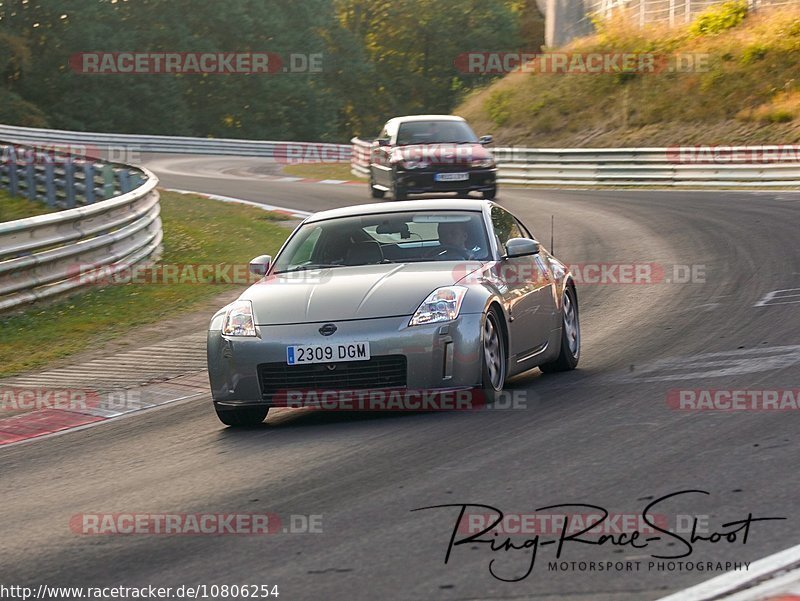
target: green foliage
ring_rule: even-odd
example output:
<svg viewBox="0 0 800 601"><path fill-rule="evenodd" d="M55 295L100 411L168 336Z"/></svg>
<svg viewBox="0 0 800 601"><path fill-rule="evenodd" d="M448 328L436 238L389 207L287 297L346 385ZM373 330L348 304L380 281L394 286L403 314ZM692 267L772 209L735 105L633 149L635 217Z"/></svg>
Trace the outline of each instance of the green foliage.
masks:
<svg viewBox="0 0 800 601"><path fill-rule="evenodd" d="M765 58L768 50L766 46L760 43L758 44L751 45L745 48L740 59L740 63L743 65L748 65Z"/></svg>
<svg viewBox="0 0 800 601"><path fill-rule="evenodd" d="M748 8L745 0L730 0L720 4L716 4L711 6L701 13L692 24L690 28L690 34L696 37L711 34L717 34L737 26L744 20L748 12Z"/></svg>
<svg viewBox="0 0 800 601"><path fill-rule="evenodd" d="M462 52L519 48L518 30L524 6L536 4L528 0L352 0L238 0L234 2L193 2L186 0L83 0L64 4L63 0L6 0L0 4L0 121L13 124L46 125L57 128L133 133L321 141L347 141L353 134L374 135L382 122L397 114L421 112L450 112L461 96L487 80L458 71L453 60ZM266 51L281 55L322 53L322 73L280 73L269 75L215 75L79 74L70 67L70 58L81 52L233 52Z"/></svg>
<svg viewBox="0 0 800 601"><path fill-rule="evenodd" d="M510 90L494 90L486 99L484 107L493 122L498 126L502 126L508 121L511 116L511 112L510 103L513 96Z"/></svg>
<svg viewBox="0 0 800 601"><path fill-rule="evenodd" d="M772 112L768 114L767 121L774 123L783 123L792 121L794 117L793 113L788 110L784 109L777 109Z"/></svg>

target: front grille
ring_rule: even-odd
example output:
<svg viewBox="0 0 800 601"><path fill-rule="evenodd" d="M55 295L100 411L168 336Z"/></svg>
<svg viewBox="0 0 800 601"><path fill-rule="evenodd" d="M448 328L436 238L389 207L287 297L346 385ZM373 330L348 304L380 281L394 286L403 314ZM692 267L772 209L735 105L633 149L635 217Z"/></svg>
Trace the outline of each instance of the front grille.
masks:
<svg viewBox="0 0 800 601"><path fill-rule="evenodd" d="M407 382L407 364L406 357L402 355L375 356L365 361L340 362L328 364L311 364L291 366L281 362L262 364L258 366L258 374L263 398L270 399L278 390L350 390L376 388L405 387ZM335 365L335 369L329 369L329 365Z"/></svg>

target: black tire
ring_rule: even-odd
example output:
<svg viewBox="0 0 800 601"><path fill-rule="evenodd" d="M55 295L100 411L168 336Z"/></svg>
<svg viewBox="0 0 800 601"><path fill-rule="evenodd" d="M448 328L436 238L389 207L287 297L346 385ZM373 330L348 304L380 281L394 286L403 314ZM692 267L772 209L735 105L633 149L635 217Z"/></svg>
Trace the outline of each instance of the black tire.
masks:
<svg viewBox="0 0 800 601"><path fill-rule="evenodd" d="M500 324L500 318L494 309L488 311L486 316L481 334L482 354L482 389L485 403L490 404L499 399L504 387L507 371L507 357L504 331ZM490 344L486 337L491 335L490 331L496 335L496 344ZM495 361L496 369L492 370L489 365Z"/></svg>
<svg viewBox="0 0 800 601"><path fill-rule="evenodd" d="M488 200L492 200L495 199L497 192L497 187L495 186L488 190L484 191L483 192L482 194L484 199Z"/></svg>
<svg viewBox="0 0 800 601"><path fill-rule="evenodd" d="M408 194L405 187L399 184L397 180L397 173L393 171L392 176L392 196L395 201L400 201L407 200Z"/></svg>
<svg viewBox="0 0 800 601"><path fill-rule="evenodd" d="M580 355L580 324L577 297L573 288L569 286L565 289L562 313L562 331L559 355L554 361L538 366L543 373L552 373L573 370L577 366ZM573 311L574 329L570 328L567 322L567 311Z"/></svg>
<svg viewBox="0 0 800 601"><path fill-rule="evenodd" d="M385 190L382 190L375 188L373 178L370 174L369 185L371 198L382 199L385 195Z"/></svg>
<svg viewBox="0 0 800 601"><path fill-rule="evenodd" d="M215 408L218 417L221 422L227 426L238 427L255 426L263 422L270 408L257 406L255 407L245 407L233 409L223 409Z"/></svg>

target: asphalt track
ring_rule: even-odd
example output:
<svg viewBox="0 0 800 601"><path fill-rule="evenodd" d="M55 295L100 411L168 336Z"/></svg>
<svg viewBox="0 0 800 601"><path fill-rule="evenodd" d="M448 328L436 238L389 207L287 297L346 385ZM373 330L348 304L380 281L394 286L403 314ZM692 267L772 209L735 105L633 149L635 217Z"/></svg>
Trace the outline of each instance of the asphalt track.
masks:
<svg viewBox="0 0 800 601"><path fill-rule="evenodd" d="M550 215L556 215L555 253L569 263L651 263L666 266L665 279L672 279L674 265L704 265L705 282L580 285L584 356L576 372L547 376L534 372L509 385L527 403L526 408L496 411L374 415L294 411L269 419L263 427L241 431L227 430L217 421L208 398L170 406L92 428L0 450L3 502L0 514L0 559L4 583L75 585L277 584L284 600L375 599L441 600L466 599L654 599L719 574L715 572L646 570L651 554L675 554L682 544L657 542L645 549L566 543L561 561L642 561L640 571L549 571L555 545L541 547L531 576L511 584L491 577L488 564L506 578L523 575L531 559L521 551L493 553L484 543L456 546L447 565L443 562L458 509L410 510L437 504L482 503L516 514L560 503L590 503L620 514L640 513L650 500L684 489L702 489L712 494L679 497L659 505L659 513L708 515L712 527L753 516L783 516L787 521L753 523L747 543L697 543L688 561L751 561L800 543L798 516L798 412L677 411L666 403L670 389L798 389L800 356L800 303L755 305L767 292L800 287L798 236L800 194L785 192L548 191L504 188L498 201L519 215L548 246ZM147 163L168 187L191 189L310 211L368 201L365 186L283 183L269 179L275 168L256 159L152 158ZM322 533L281 533L271 536L85 536L70 531L70 517L86 512L259 513L322 515ZM219 232L235 243L236 232Z"/></svg>

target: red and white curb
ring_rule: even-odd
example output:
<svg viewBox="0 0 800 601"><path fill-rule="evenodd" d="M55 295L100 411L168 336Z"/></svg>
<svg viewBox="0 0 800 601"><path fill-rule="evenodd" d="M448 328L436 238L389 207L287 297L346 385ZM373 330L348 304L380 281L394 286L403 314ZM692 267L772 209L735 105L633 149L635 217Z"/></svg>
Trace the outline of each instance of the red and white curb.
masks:
<svg viewBox="0 0 800 601"><path fill-rule="evenodd" d="M223 202L241 204L254 207L270 212L280 213L291 217L303 219L313 214L310 212L283 207L220 195L173 188L163 188L167 191L183 194L189 194Z"/></svg>
<svg viewBox="0 0 800 601"><path fill-rule="evenodd" d="M721 575L695 586L657 600L660 601L800 601L800 544L752 563L748 572L733 572Z"/></svg>
<svg viewBox="0 0 800 601"><path fill-rule="evenodd" d="M99 406L67 409L53 408L44 408L0 419L0 448L4 448L36 439L40 439L94 426L144 411L170 404L197 399L210 395L207 371L180 377L164 382L136 388L134 398L128 396L120 407ZM13 391L13 387L6 387L3 392L10 395Z"/></svg>
<svg viewBox="0 0 800 601"><path fill-rule="evenodd" d="M21 375L0 380L0 409L9 409L17 414L0 418L0 448L42 437L88 427L159 406L209 395L209 387L206 369L205 332L178 337L144 347L134 348L74 365ZM32 409L23 413L18 412L28 408Z"/></svg>

